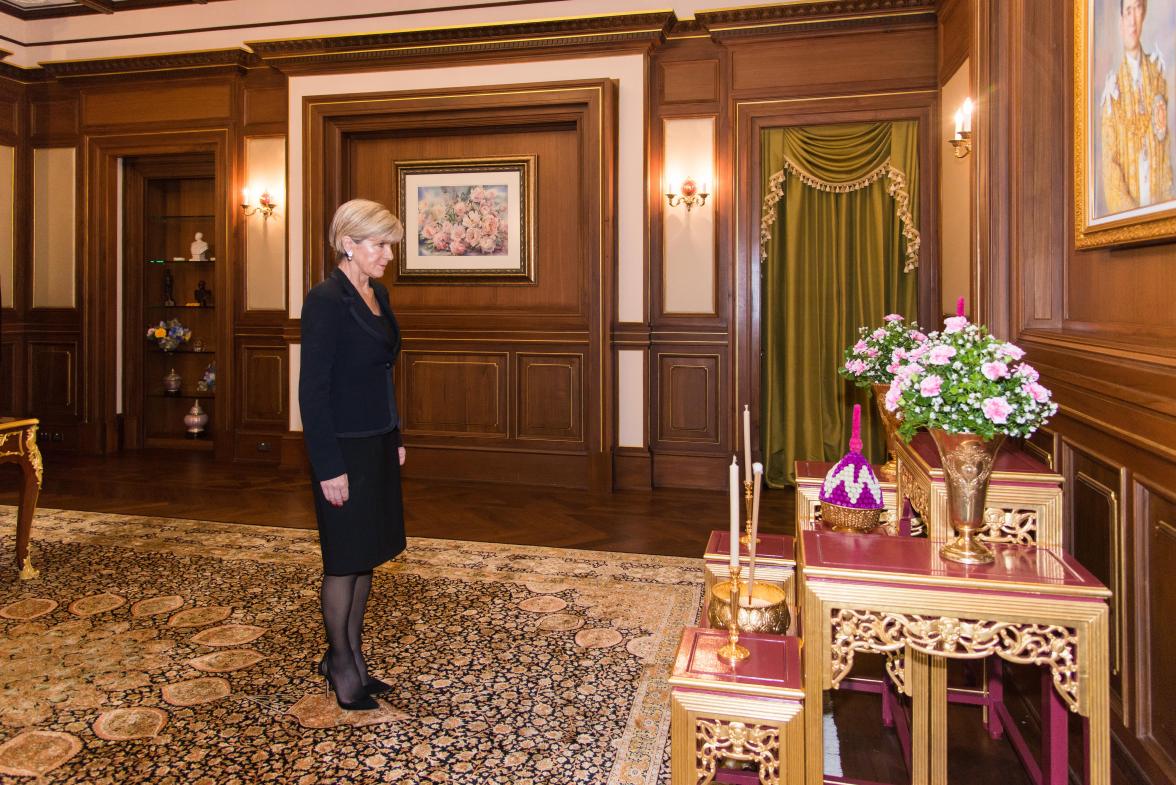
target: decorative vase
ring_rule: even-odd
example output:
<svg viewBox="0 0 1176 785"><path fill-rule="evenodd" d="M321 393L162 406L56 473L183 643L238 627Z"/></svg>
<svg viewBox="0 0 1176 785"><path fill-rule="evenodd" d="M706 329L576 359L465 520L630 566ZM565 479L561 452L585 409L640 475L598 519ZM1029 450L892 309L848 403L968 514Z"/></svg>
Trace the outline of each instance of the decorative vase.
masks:
<svg viewBox="0 0 1176 785"><path fill-rule="evenodd" d="M173 367L163 379L164 392L169 395L179 395L182 383L182 378Z"/></svg>
<svg viewBox="0 0 1176 785"><path fill-rule="evenodd" d="M986 492L996 456L1005 439L1002 433L990 439L972 433L952 433L939 429L929 429L938 449L946 482L949 520L957 535L940 549L940 556L945 559L966 564L985 564L994 561L994 554L978 537L984 529L984 516Z"/></svg>
<svg viewBox="0 0 1176 785"><path fill-rule="evenodd" d="M886 409L885 398L890 388L889 384L873 383L872 389L877 408L883 423L886 436L887 454L887 462L878 468L878 473L882 479L893 482L896 478L897 466L896 460L897 442L897 432L901 418L900 411L891 412Z"/></svg>
<svg viewBox="0 0 1176 785"><path fill-rule="evenodd" d="M208 421L208 415L204 412L200 406L199 401L194 401L193 405L183 419L189 438L199 438L203 432Z"/></svg>
<svg viewBox="0 0 1176 785"><path fill-rule="evenodd" d="M749 603L747 596L747 581L740 579L739 584L739 598L738 627L740 631L784 635L790 626L790 615L784 591L774 584L756 581L754 585L754 594ZM715 583L711 591L711 601L708 606L708 619L711 626L718 629L726 629L730 620L731 606L731 580Z"/></svg>

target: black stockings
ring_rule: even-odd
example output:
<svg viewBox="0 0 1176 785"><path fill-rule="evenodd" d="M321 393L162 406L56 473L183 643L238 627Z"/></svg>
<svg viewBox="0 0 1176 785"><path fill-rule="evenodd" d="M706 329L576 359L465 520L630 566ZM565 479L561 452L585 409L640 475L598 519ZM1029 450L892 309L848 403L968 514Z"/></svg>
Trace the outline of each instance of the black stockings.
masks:
<svg viewBox="0 0 1176 785"><path fill-rule="evenodd" d="M362 653L362 630L366 605L372 582L372 572L368 572L344 575L323 575L321 595L322 607L328 643L327 665L339 701L354 702L366 696L365 684L369 681Z"/></svg>

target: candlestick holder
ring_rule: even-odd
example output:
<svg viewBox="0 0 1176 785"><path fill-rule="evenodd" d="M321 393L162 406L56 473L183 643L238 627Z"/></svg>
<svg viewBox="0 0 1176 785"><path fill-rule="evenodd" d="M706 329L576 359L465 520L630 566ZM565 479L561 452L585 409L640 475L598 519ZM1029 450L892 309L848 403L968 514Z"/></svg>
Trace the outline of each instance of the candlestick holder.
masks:
<svg viewBox="0 0 1176 785"><path fill-rule="evenodd" d="M747 547L750 554L751 546L751 536L753 525L752 517L753 513L754 485L752 481L745 480L743 484L746 515L745 526L745 532L739 539L740 544ZM756 544L760 543L760 538L756 537Z"/></svg>
<svg viewBox="0 0 1176 785"><path fill-rule="evenodd" d="M750 654L749 650L738 643L739 633L738 609L740 608L740 587L739 583L740 565L736 565L731 568L730 585L730 602L732 610L730 614L727 627L728 631L728 642L717 651L718 656L732 663L738 662L748 658Z"/></svg>

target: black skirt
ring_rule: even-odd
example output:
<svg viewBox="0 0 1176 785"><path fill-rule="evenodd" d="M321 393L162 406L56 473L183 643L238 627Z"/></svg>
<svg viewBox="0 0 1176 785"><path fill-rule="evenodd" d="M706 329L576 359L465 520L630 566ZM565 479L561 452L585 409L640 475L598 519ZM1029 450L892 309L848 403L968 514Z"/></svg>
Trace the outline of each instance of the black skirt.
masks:
<svg viewBox="0 0 1176 785"><path fill-rule="evenodd" d="M318 477L312 480L321 550L325 575L343 575L368 571L400 554L407 547L403 517L397 433L390 432L386 434L356 438L339 438L339 444L347 470L350 498L339 508L326 501Z"/></svg>

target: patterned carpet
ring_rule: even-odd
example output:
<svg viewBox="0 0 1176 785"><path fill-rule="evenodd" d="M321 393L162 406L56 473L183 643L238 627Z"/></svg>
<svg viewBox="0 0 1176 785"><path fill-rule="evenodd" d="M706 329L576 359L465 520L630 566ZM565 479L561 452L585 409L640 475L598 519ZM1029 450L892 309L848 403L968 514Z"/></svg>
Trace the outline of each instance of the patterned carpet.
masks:
<svg viewBox="0 0 1176 785"><path fill-rule="evenodd" d="M407 553L376 572L365 646L372 671L398 686L378 711L340 713L312 669L324 646L318 607L319 554L315 532L71 511L39 510L34 526L34 563L42 577L21 583L12 567L14 508L0 507L0 782L66 783L237 784L384 783L653 785L668 782L668 673L681 627L695 620L702 578L696 560L412 538Z"/></svg>

